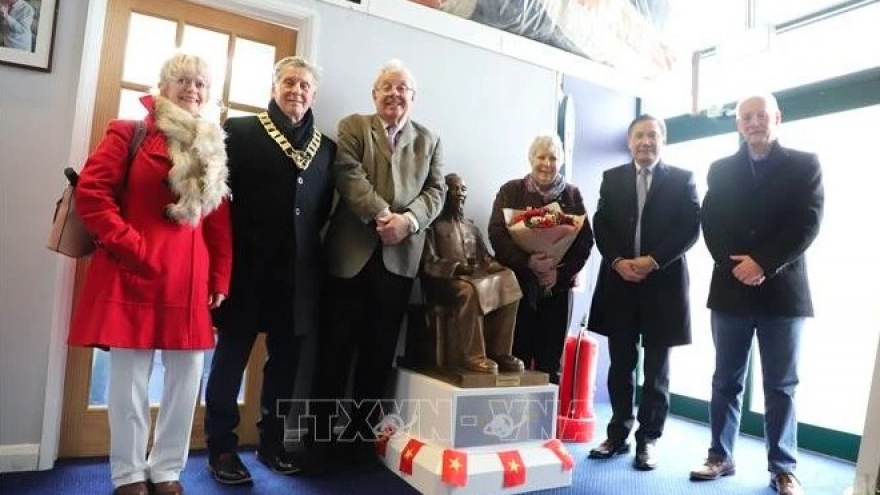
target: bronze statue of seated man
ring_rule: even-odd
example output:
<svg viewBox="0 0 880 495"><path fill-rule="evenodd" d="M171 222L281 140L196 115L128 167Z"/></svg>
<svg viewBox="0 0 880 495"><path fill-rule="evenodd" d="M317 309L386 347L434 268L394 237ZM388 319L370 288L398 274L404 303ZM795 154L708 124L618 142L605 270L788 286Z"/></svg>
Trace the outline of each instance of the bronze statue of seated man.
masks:
<svg viewBox="0 0 880 495"><path fill-rule="evenodd" d="M444 332L444 365L469 371L491 373L524 371L524 363L511 354L517 309L522 293L513 272L496 261L489 253L480 231L472 221L462 217L467 190L464 180L456 174L449 174L445 178L448 189L443 213L427 228L425 249L422 259L421 283L428 308L451 316L445 319L447 323L439 331Z"/></svg>

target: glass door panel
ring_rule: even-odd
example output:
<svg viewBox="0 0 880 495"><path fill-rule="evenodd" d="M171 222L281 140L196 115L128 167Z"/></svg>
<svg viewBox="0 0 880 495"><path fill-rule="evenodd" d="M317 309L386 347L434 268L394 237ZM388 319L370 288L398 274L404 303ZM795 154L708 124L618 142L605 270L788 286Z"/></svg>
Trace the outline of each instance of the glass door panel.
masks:
<svg viewBox="0 0 880 495"><path fill-rule="evenodd" d="M822 165L826 200L823 223L819 235L806 254L816 317L807 320L803 335L800 365L800 384L797 397L799 418L801 422L858 435L862 433L880 329L880 305L877 301L877 281L880 277L880 264L872 261L876 253L880 253L880 229L874 217L873 199L880 193L880 169L865 152L876 140L876 124L880 119L879 105L782 124L779 142L792 147L817 153ZM763 394L760 386L754 386L751 411L763 413ZM760 367L756 366L754 384L761 384Z"/></svg>
<svg viewBox="0 0 880 495"><path fill-rule="evenodd" d="M158 82L157 78L160 65L176 50L176 42L177 22L152 16L132 12L129 22L129 29L126 42L123 80L149 87L155 86Z"/></svg>
<svg viewBox="0 0 880 495"><path fill-rule="evenodd" d="M265 107L271 95L271 85L272 77L266 73L265 68L273 66L276 55L274 46L239 38L236 42L233 59L235 64L230 83L229 103L230 107L236 104L242 104L258 108Z"/></svg>
<svg viewBox="0 0 880 495"><path fill-rule="evenodd" d="M225 94L226 77L228 57L228 47L231 37L227 34L186 24L180 51L191 53L197 53L206 60L211 71L211 94L214 99L218 99ZM263 66L263 71L274 63L270 60L267 66Z"/></svg>
<svg viewBox="0 0 880 495"><path fill-rule="evenodd" d="M673 348L671 362L670 389L671 393L708 401L711 393L711 378L714 367L714 346L712 340L710 322L710 313L706 306L713 264L711 257L701 237L695 245L687 254L687 258L690 278L690 299L693 341L692 345ZM667 146L664 153L664 161L691 170L694 174L701 202L706 190L706 179L709 166L714 160L734 152L738 145L738 138L735 132Z"/></svg>

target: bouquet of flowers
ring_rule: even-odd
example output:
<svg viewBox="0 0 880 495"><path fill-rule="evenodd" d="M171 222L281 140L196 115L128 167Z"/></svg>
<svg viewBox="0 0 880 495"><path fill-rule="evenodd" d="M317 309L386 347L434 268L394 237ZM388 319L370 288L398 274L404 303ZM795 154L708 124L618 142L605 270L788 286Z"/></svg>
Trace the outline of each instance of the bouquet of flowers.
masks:
<svg viewBox="0 0 880 495"><path fill-rule="evenodd" d="M528 253L542 252L559 262L572 244L583 225L585 215L572 215L563 213L558 203L554 202L543 207L523 210L505 208L503 211L508 231L516 244Z"/></svg>

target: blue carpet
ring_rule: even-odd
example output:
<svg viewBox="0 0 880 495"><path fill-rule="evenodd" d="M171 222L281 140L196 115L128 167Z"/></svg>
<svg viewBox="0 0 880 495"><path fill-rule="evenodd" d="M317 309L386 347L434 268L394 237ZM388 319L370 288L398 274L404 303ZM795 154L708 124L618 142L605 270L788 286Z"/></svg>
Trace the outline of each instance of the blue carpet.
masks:
<svg viewBox="0 0 880 495"><path fill-rule="evenodd" d="M573 485L567 488L532 492L541 495L679 495L770 495L775 493L768 485L764 447L761 440L742 436L737 445L737 475L710 482L692 482L688 480L688 472L698 465L705 456L709 435L705 425L670 417L663 439L657 445L662 464L653 472L641 472L633 470L631 454L604 461L587 459L587 453L592 444L566 444L576 460ZM314 478L300 476L282 477L271 473L255 459L252 452L247 451L241 456L255 478L255 484L248 486L230 487L222 486L213 481L206 467L205 452L194 452L182 476L182 481L189 495L215 494L246 495L281 494L310 495L375 495L384 494L419 495L407 483L385 469ZM19 495L109 495L112 491L108 465L104 459L62 460L51 471L0 474L0 494ZM797 473L809 495L842 495L851 484L855 473L855 465L802 451ZM610 413L607 405L598 405L598 432L604 431L604 425Z"/></svg>

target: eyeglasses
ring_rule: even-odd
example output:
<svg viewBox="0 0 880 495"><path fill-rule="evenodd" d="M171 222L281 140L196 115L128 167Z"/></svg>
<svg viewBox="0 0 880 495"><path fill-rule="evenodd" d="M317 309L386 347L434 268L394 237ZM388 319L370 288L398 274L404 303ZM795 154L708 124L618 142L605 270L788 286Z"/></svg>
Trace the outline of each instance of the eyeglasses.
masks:
<svg viewBox="0 0 880 495"><path fill-rule="evenodd" d="M206 89L210 86L205 80L201 78L180 77L171 81L183 87L187 87L191 84L194 84L197 90Z"/></svg>
<svg viewBox="0 0 880 495"><path fill-rule="evenodd" d="M415 92L414 88L411 87L405 84L398 84L394 85L387 83L380 86L378 86L374 89L381 95L386 96L396 93L404 94L408 92Z"/></svg>

